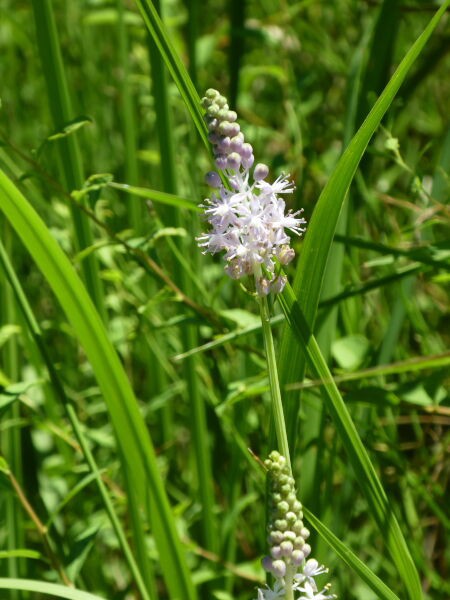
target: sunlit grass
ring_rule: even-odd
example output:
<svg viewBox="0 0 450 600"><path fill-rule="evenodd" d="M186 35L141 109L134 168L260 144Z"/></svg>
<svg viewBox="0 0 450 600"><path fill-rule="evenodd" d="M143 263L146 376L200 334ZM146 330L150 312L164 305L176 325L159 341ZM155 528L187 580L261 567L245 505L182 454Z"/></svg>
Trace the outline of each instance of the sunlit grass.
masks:
<svg viewBox="0 0 450 600"><path fill-rule="evenodd" d="M0 576L1 597L11 599L57 597L77 600L183 598L252 599L266 578L259 559L267 552L265 481L260 464L281 439L289 443L293 471L306 514L314 556L329 567L334 592L342 599L448 600L450 590L446 577L450 516L446 500L449 427L448 274L450 133L448 111L447 5L393 2L365 3L222 4L127 2L44 2L7 2L1 9L0 208L0 386ZM226 277L219 257L202 256L195 239L205 227L197 205L209 194L202 177L213 166L199 99L212 86L236 102L239 121L259 160L270 165L271 177L290 171L297 187L289 209L304 207L308 225L305 239L292 239L298 257L285 269L290 283L279 299L269 299L275 348L267 366L257 302L244 287ZM273 420L269 389L277 358L287 436Z"/></svg>

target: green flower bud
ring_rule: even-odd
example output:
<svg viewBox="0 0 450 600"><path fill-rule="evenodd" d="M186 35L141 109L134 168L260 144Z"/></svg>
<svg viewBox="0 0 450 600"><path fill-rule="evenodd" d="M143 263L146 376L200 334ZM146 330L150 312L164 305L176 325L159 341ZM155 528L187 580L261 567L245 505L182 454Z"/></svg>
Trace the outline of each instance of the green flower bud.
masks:
<svg viewBox="0 0 450 600"><path fill-rule="evenodd" d="M274 521L274 529L277 530L282 531L286 531L288 527L287 521L286 520L278 519Z"/></svg>

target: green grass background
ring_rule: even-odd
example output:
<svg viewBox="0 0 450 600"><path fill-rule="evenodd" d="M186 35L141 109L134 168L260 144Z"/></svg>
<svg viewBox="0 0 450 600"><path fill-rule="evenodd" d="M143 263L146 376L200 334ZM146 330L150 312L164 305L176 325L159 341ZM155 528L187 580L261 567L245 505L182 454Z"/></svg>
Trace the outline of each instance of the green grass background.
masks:
<svg viewBox="0 0 450 600"><path fill-rule="evenodd" d="M212 166L198 99L211 86L226 94L259 161L269 163L272 177L289 171L298 186L289 208L304 208L309 228L304 238L292 240L298 256L287 270L291 284L273 307L273 328L294 473L312 532L313 555L330 567L333 589L341 599L448 600L449 470L449 188L450 143L449 14L442 3L387 0L376 2L244 2L118 1L4 0L0 6L0 452L0 588L4 598L147 599L253 598L265 579L259 560L266 551L264 474L247 449L264 459L275 445L265 360L256 303L239 285L225 277L220 257L202 256L194 240L204 227L197 206L208 193L202 177Z"/></svg>

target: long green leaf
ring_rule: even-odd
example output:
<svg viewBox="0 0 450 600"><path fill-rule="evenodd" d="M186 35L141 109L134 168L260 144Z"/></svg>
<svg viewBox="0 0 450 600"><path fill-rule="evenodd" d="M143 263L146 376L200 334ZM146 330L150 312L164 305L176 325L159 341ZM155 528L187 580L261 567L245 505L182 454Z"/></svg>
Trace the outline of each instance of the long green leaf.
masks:
<svg viewBox="0 0 450 600"><path fill-rule="evenodd" d="M129 194L150 200L154 202L176 207L180 209L185 209L191 211L200 213L203 210L196 204L189 200L176 195L151 189L113 182L108 184L108 186L125 192Z"/></svg>
<svg viewBox="0 0 450 600"><path fill-rule="evenodd" d="M51 596L68 600L105 600L104 598L96 595L79 590L56 584L32 580L26 579L0 578L0 589L28 591L44 594Z"/></svg>
<svg viewBox="0 0 450 600"><path fill-rule="evenodd" d="M170 74L178 88L185 103L190 113L196 127L206 146L209 147L209 143L207 139L207 132L201 109L199 97L184 65L174 48L167 33L159 15L152 2L148 0L136 0L136 3L140 10L146 25L163 59Z"/></svg>
<svg viewBox="0 0 450 600"><path fill-rule="evenodd" d="M378 596L379 600L399 600L398 596L392 592L384 582L379 578L352 552L312 513L303 505L303 511L306 518L309 522L320 535L333 549L340 558L352 569L356 572L359 576Z"/></svg>
<svg viewBox="0 0 450 600"><path fill-rule="evenodd" d="M51 0L32 0L32 5L36 28L37 42L47 88L48 101L54 127L58 131L66 129L68 123L72 123L74 116L71 104L71 99L65 72ZM60 171L65 183L67 191L71 192L82 187L84 180L81 154L76 135L67 135L57 140L60 157ZM106 321L106 312L102 286L99 276L97 258L92 253L82 263L82 271L87 288L102 318ZM92 245L92 235L89 221L86 215L76 207L70 206L74 228L76 249L80 251ZM85 197L82 202L86 202Z"/></svg>
<svg viewBox="0 0 450 600"><path fill-rule="evenodd" d="M41 219L20 192L4 173L0 170L0 207L20 237L56 295L91 363L109 412L121 453L122 461L142 505L146 505L150 500L152 511L152 525L167 585L173 598L195 598L195 593L175 527L174 521L158 468L153 446L132 390L121 363L108 338L103 324L77 274Z"/></svg>
<svg viewBox="0 0 450 600"><path fill-rule="evenodd" d="M346 406L342 398L299 304L295 297L291 287L287 285L280 301L288 323L303 348L309 365L315 377L320 378L323 383L323 395L326 406L331 415L338 434L346 451L358 482L365 496L372 514L382 534L393 561L402 577L403 583L410 598L418 600L422 597L422 593L419 579L401 530L366 450L361 440Z"/></svg>
<svg viewBox="0 0 450 600"><path fill-rule="evenodd" d="M145 21L150 33L151 41L149 45L158 137L161 155L161 162L164 166L162 177L163 191L169 194L176 194L179 188L175 138L169 108L169 90L165 67L169 71L177 84L193 120L205 135L205 127L200 108L199 100L192 82L182 62L172 47L158 13L160 5L159 0L153 2L138 2ZM214 503L213 476L210 452L208 442L207 411L204 395L197 373L199 368L198 357L188 357L183 367L190 407L190 425L197 482L191 493L199 496L202 508L202 543L208 550L217 552L219 539L218 540ZM191 297L195 292L195 262L182 259L187 247L171 239L170 246L176 257L180 260L181 269L176 269L174 275L176 284ZM179 331L183 348L191 348L198 344L198 327L194 324L187 324ZM184 212L173 208L164 211L162 218L180 228L186 226L186 218Z"/></svg>
<svg viewBox="0 0 450 600"><path fill-rule="evenodd" d="M324 273L341 208L360 161L372 136L380 123L412 65L419 55L446 10L450 4L450 0L446 0L406 55L361 127L351 141L338 163L327 184L321 194L309 224L292 288L307 321L313 330ZM305 370L300 347L295 344L293 332L286 326L283 336L280 351L280 379L284 385L296 379ZM288 421L296 421L297 402L291 411L287 411Z"/></svg>
<svg viewBox="0 0 450 600"><path fill-rule="evenodd" d="M347 193L359 163L371 138L392 102L412 65L423 49L442 16L450 4L448 0L440 8L406 55L366 119L345 150L319 199L308 227L293 286L294 295L307 324L313 330L326 266L341 209ZM279 375L283 386L303 376L305 363L301 348L296 342L296 332L290 327L285 327L280 348ZM388 545L393 553L393 557L410 599L416 599L421 597L420 581L404 542L391 545L392 540L388 536ZM297 423L299 407L298 400L291 396L286 404L286 420L292 424L289 443L293 446L297 431ZM290 302L286 291L285 304ZM402 539L401 533L398 527L398 537Z"/></svg>

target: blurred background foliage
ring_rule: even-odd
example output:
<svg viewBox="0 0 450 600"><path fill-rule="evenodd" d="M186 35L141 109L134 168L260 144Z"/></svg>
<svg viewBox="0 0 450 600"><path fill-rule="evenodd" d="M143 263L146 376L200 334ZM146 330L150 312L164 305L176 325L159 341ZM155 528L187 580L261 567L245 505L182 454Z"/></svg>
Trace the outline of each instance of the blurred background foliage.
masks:
<svg viewBox="0 0 450 600"><path fill-rule="evenodd" d="M84 184L82 195L66 184L59 141L64 124L54 127L30 1L3 0L0 5L0 166L17 181L78 269L93 254L98 258L109 335L121 356L145 416L195 580L203 597L250 598L263 576L258 560L265 550L264 483L246 448L265 458L270 450L267 385L259 330L241 336L240 331L257 324L253 299L237 284L225 278L220 260L200 256L194 240L203 227L196 210L174 209L152 197L151 190L173 193L195 205L204 197L203 173L211 168L211 158L200 144L180 95L166 73L168 123L161 134L156 52L134 2L86 0L52 2L72 106L71 125L63 135L78 139ZM450 31L447 13L416 64L369 147L355 179L332 255L343 263L330 266L317 323L318 338L404 529L428 599L445 600L450 596L448 574L450 513L448 507L450 398L449 393L449 164ZM190 72L199 94L211 86L228 96L258 160L270 164L272 175L291 172L297 187L290 209L304 208L309 220L319 195L342 152L413 41L420 35L439 3L422 1L226 1L166 0L159 6L171 39ZM2 274L0 345L0 397L2 452L42 523L48 523L54 555L76 585L114 599L139 598L63 409L41 386L46 378ZM383 543L369 518L329 418L319 413L321 387L308 380L300 396L301 381L289 384L302 405L294 469L304 503L401 596L392 565L383 552ZM41 328L54 365L79 418L125 529L129 529L127 500L109 419L90 367L47 284L5 222L0 222L3 239ZM184 333L195 327L194 347L231 331L230 340L198 355L188 368L195 373L206 416L205 442L210 454L216 531L206 543L198 479L189 377L178 355L192 349ZM11 521L19 519L14 546L35 550L37 556L16 561L17 574L38 579L59 580L39 533L6 477L0 479L0 548L11 548ZM329 564L339 598L369 600L376 597L313 535L314 555ZM94 245L80 253L74 241L70 210L78 210L84 198L92 222ZM166 597L151 531L144 540L155 572L159 597ZM163 136L172 141L177 176L167 178ZM148 189L141 197L113 186L111 181ZM11 562L0 558L1 574L11 574ZM311 413L316 413L316 426L309 430Z"/></svg>

